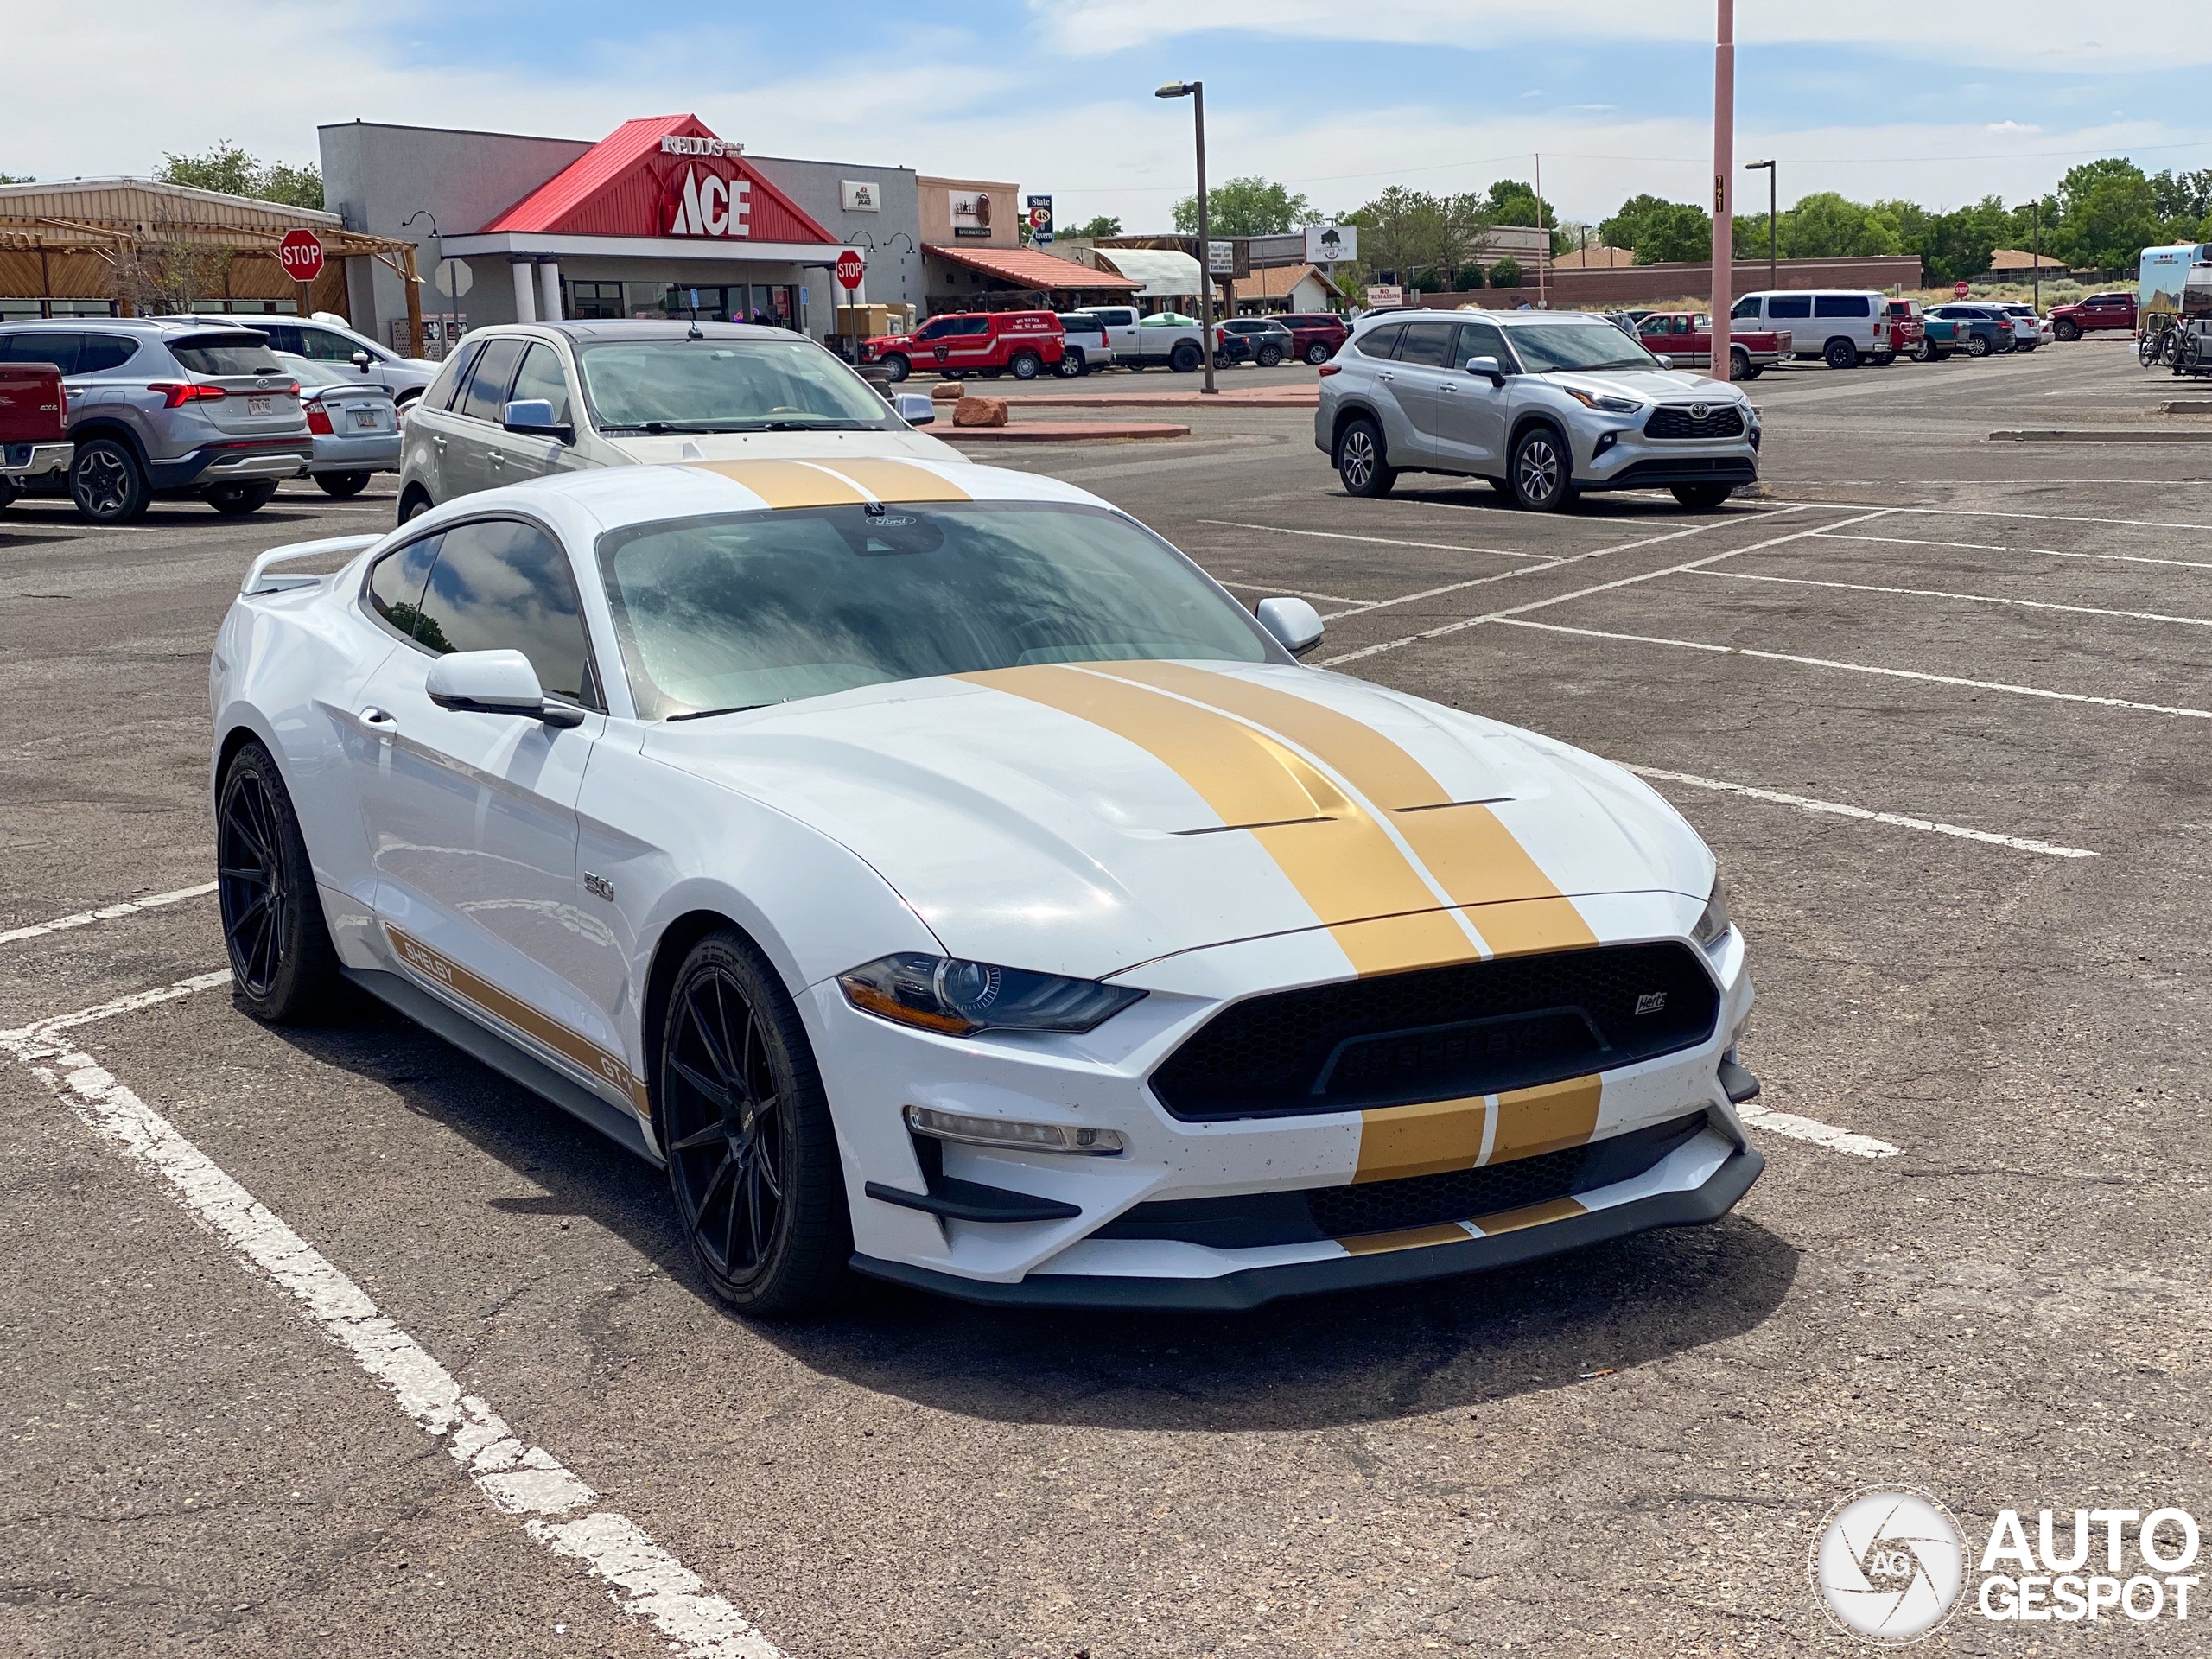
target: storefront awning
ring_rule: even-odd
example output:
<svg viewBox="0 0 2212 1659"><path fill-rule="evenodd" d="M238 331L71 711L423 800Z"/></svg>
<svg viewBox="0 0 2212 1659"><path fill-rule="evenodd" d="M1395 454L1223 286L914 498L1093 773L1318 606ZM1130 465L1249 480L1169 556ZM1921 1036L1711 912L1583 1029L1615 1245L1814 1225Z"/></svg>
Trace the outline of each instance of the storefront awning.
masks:
<svg viewBox="0 0 2212 1659"><path fill-rule="evenodd" d="M509 257L556 258L586 257L697 260L832 266L843 249L836 243L753 241L749 239L600 236L531 232L488 232L443 237L440 245L443 257L453 258Z"/></svg>
<svg viewBox="0 0 2212 1659"><path fill-rule="evenodd" d="M1098 256L1137 281L1129 285L1139 289L1140 297L1167 298L1197 295L1204 286L1197 259L1190 255L1172 250L1114 248L1098 249Z"/></svg>
<svg viewBox="0 0 2212 1659"><path fill-rule="evenodd" d="M930 245L924 249L928 255L1028 289L1127 292L1138 289L1140 283L1028 249L970 250Z"/></svg>

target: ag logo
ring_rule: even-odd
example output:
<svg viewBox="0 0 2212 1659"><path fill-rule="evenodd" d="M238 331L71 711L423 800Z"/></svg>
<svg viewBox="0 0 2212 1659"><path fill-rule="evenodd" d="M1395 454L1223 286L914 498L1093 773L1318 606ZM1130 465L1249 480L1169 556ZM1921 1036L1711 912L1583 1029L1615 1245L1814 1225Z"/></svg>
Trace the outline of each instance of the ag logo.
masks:
<svg viewBox="0 0 2212 1659"><path fill-rule="evenodd" d="M1813 1542L1810 1567L1815 1592L1831 1617L1845 1630L1873 1645L1907 1646L1933 1632L1953 1613L1961 1599L1965 1566L1964 1539L1955 1521L1939 1502L1917 1488L1864 1488L1847 1497L1827 1516Z"/></svg>

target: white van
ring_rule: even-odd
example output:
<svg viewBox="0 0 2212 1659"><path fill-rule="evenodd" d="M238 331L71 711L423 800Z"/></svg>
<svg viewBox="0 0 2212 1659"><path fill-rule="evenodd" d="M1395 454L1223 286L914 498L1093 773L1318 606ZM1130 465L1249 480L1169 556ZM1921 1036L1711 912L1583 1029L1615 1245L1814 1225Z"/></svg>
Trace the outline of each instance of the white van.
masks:
<svg viewBox="0 0 2212 1659"><path fill-rule="evenodd" d="M1792 356L1800 359L1820 359L1832 368L1849 369L1866 359L1886 365L1896 355L1888 325L1887 296L1872 290L1757 292L1737 300L1731 311L1732 324L1788 331L1793 337Z"/></svg>

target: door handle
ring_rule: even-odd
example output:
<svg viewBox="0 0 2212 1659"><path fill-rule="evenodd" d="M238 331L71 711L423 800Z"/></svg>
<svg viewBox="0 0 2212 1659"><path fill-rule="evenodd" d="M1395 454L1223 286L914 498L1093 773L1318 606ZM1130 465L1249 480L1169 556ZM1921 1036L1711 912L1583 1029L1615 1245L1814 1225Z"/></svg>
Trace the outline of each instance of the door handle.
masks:
<svg viewBox="0 0 2212 1659"><path fill-rule="evenodd" d="M431 441L435 447L442 452L448 447L448 441L445 436L433 434Z"/></svg>
<svg viewBox="0 0 2212 1659"><path fill-rule="evenodd" d="M359 717L363 724L376 731L381 735L389 736L397 729L396 717L384 709L372 705L363 707L359 712Z"/></svg>
<svg viewBox="0 0 2212 1659"><path fill-rule="evenodd" d="M487 456L488 464L493 467L503 468L505 463L505 455L494 449Z"/></svg>
<svg viewBox="0 0 2212 1659"><path fill-rule="evenodd" d="M1383 381L1391 381L1395 379L1395 375L1391 371L1378 372L1376 378Z"/></svg>

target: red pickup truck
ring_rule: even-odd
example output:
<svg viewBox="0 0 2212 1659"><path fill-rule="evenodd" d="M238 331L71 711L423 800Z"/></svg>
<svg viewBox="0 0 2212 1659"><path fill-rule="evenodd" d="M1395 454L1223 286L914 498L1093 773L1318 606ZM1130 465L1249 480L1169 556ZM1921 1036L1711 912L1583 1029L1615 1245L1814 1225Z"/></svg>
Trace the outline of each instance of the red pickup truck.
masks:
<svg viewBox="0 0 2212 1659"><path fill-rule="evenodd" d="M1919 360L1929 360L1925 323L1920 303L1916 300L1893 299L1888 302L1886 319L1891 358L1908 357Z"/></svg>
<svg viewBox="0 0 2212 1659"><path fill-rule="evenodd" d="M2056 340L2063 341L2078 340L2084 333L2104 330L2134 332L2138 325L2137 296L2122 289L2094 294L2075 303L2052 306L2047 314Z"/></svg>
<svg viewBox="0 0 2212 1659"><path fill-rule="evenodd" d="M59 367L53 364L0 362L0 507L6 506L32 482L65 480L73 458L73 446L67 438L67 399Z"/></svg>
<svg viewBox="0 0 2212 1659"><path fill-rule="evenodd" d="M872 337L861 341L861 361L884 365L892 381L901 381L916 368L932 370L950 378L973 374L991 377L1009 372L1018 379L1033 379L1046 369L1057 369L1065 353L1065 331L1058 317L1050 311L1007 311L935 315L912 334Z"/></svg>
<svg viewBox="0 0 2212 1659"><path fill-rule="evenodd" d="M1639 341L1654 354L1667 353L1678 367L1711 366L1711 318L1698 313L1650 313L1637 322ZM1730 331L1731 380L1755 379L1764 369L1789 358L1794 337L1789 331Z"/></svg>

